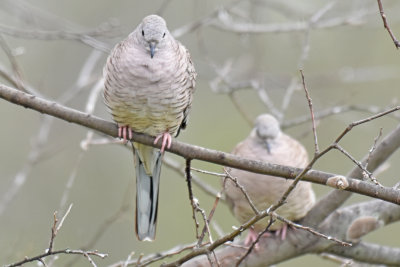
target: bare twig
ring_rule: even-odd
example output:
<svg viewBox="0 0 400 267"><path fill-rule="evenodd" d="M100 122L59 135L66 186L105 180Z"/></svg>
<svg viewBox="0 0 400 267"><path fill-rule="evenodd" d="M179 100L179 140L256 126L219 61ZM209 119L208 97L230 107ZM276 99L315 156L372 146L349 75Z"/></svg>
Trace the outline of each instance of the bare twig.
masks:
<svg viewBox="0 0 400 267"><path fill-rule="evenodd" d="M21 70L9 46L6 41L0 33L0 46L3 50L7 56L9 61L10 62L14 73L16 84L18 89L23 90L25 90L24 82L23 82Z"/></svg>
<svg viewBox="0 0 400 267"><path fill-rule="evenodd" d="M224 180L224 187L225 189L225 184L227 179L230 179L235 185L235 186L239 188L245 197L247 201L252 209L254 211L255 215L259 214L259 211L253 202L250 197L247 193L245 189L237 180L237 178L232 176L229 172L229 170L225 169L226 176Z"/></svg>
<svg viewBox="0 0 400 267"><path fill-rule="evenodd" d="M196 213L198 206L198 200L194 198L191 182L191 159L187 158L189 159L186 159L186 164L185 171L187 184L188 188L189 198L191 204L192 210L192 216L195 224L196 234L196 239L199 238L199 231L198 233L199 227L199 223L197 220Z"/></svg>
<svg viewBox="0 0 400 267"><path fill-rule="evenodd" d="M108 266L109 267L122 267L130 265L133 265L143 267L151 264L155 262L160 261L166 258L181 254L183 252L194 248L196 245L194 242L193 244L183 245L179 245L168 250L167 251L159 252L146 256L141 255L138 259L127 260L118 262Z"/></svg>
<svg viewBox="0 0 400 267"><path fill-rule="evenodd" d="M309 109L310 109L312 124L312 128L314 139L314 140L315 152L314 150L315 155L319 154L319 151L318 142L316 128L314 114L312 102L312 100L310 96L306 86L305 81L304 75L302 70L300 70L301 75L302 79L303 88L305 92L308 103Z"/></svg>
<svg viewBox="0 0 400 267"><path fill-rule="evenodd" d="M268 224L264 230L263 231L259 233L256 239L250 246L247 250L245 254L239 258L235 265L236 267L240 266L240 265L244 260L252 252L254 248L257 248L257 245L260 240L260 238L270 231L269 230L269 229L271 225L276 221L271 217Z"/></svg>
<svg viewBox="0 0 400 267"><path fill-rule="evenodd" d="M315 119L319 120L330 116L346 112L353 111L358 111L367 113L374 114L385 111L386 110L377 106L369 106L355 105L351 104L353 105L348 105L336 106L319 111L315 112ZM299 125L307 122L311 120L309 114L301 116L294 119L289 119L281 123L281 129L285 129ZM389 114L390 117L400 120L400 114Z"/></svg>
<svg viewBox="0 0 400 267"><path fill-rule="evenodd" d="M352 266L353 262L354 264L353 260L349 259L348 259L334 255L327 253L321 253L320 256L325 259L332 261L332 262L341 264L341 266Z"/></svg>
<svg viewBox="0 0 400 267"><path fill-rule="evenodd" d="M335 242L340 245L343 246L348 247L352 246L352 243L350 243L343 241L331 236L326 235L316 230L311 227L304 226L300 224L296 223L293 222L275 213L273 213L272 216L285 223L295 228L304 230L308 232L312 233L312 234L325 239Z"/></svg>
<svg viewBox="0 0 400 267"><path fill-rule="evenodd" d="M209 236L209 240L211 243L213 242L210 229L209 226L220 199L222 195L221 191L218 195L217 193L217 195L212 208L206 221L201 234L198 240L198 246L200 246L201 245L204 238L206 232L207 232Z"/></svg>
<svg viewBox="0 0 400 267"><path fill-rule="evenodd" d="M180 27L180 28L176 29L171 32L174 37L177 38L190 32L192 32L201 27L206 26L210 24L215 20L217 19L220 10L219 6L211 12L206 16L186 25ZM223 7L228 10L235 6L239 3L245 1L243 0L238 0L230 2L227 6Z"/></svg>
<svg viewBox="0 0 400 267"><path fill-rule="evenodd" d="M396 48L399 49L400 45L400 42L397 40L389 26L387 20L385 12L384 14L383 6L381 0L377 0L380 13L381 16L383 21L384 27L388 32L390 36L393 41Z"/></svg>
<svg viewBox="0 0 400 267"><path fill-rule="evenodd" d="M226 177L226 174L222 173L213 172L200 169L196 169L198 168L191 167L191 170L201 173L215 176L220 177Z"/></svg>
<svg viewBox="0 0 400 267"><path fill-rule="evenodd" d="M33 167L44 157L45 152L45 146L48 142L54 117L44 117L41 122L38 132L33 141L26 161L20 171L15 176L13 183L7 192L2 197L0 201L0 217L5 210L9 202L11 202L25 183ZM60 96L58 100L59 103L67 103L72 99L86 86L92 82L90 73L92 72L101 54L102 53L92 52L82 67L75 85ZM35 96L43 97L40 92L33 88L24 84L24 90ZM18 84L14 78L11 80ZM68 187L71 178L67 184ZM63 197L68 196L64 194Z"/></svg>
<svg viewBox="0 0 400 267"><path fill-rule="evenodd" d="M366 167L360 162L355 159L351 154L346 151L346 150L336 143L335 143L331 145L333 146L332 147L338 150L351 160L354 163L362 170L363 174L364 177L367 178L371 179L375 184L381 187L383 186L377 181L375 177L373 177L372 173L368 171ZM371 153L370 151L369 154Z"/></svg>
<svg viewBox="0 0 400 267"><path fill-rule="evenodd" d="M369 161L372 153L376 148L378 140L382 137L383 128L380 128L379 134L378 135L374 140L374 142L372 146L369 151L368 156L364 165L365 169L369 168L368 167Z"/></svg>
<svg viewBox="0 0 400 267"><path fill-rule="evenodd" d="M71 203L68 208L64 215L60 221L56 229L55 228L55 232L54 234L56 235L62 226L64 222L64 221L70 212L72 208L73 204Z"/></svg>
<svg viewBox="0 0 400 267"><path fill-rule="evenodd" d="M53 248L54 241L56 237L58 232L62 226L64 221L70 212L72 207L72 203L66 212L59 222L56 216L57 212L54 212L53 218L53 225L51 229L51 235L48 248L45 253L32 257L26 257L25 259L13 264L7 265L4 267L11 267L20 266L26 263L38 261L46 266L43 259L48 256L60 254L76 254L85 256L92 265L92 266L96 266L93 261L90 257L90 255L99 256L97 257L104 258L109 255L102 253L97 252L99 251L91 251L75 250L67 249L54 251Z"/></svg>
<svg viewBox="0 0 400 267"><path fill-rule="evenodd" d="M277 33L292 32L305 31L309 30L310 26L309 21L302 21L292 22L277 24L266 24L244 23L234 21L230 15L228 10L220 9L218 16L219 21L211 21L211 25L219 29L226 31L237 33L255 34L266 33ZM336 27L342 25L347 25L358 26L361 24L360 19L372 12L365 10L360 10L356 12L345 17L340 17L318 21L318 22L312 25L312 29L320 29Z"/></svg>
<svg viewBox="0 0 400 267"><path fill-rule="evenodd" d="M103 259L107 257L109 255L95 251L87 251L77 250L66 249L62 250L53 251L50 253L45 253L34 257L28 258L25 259L19 262L12 264L4 266L7 267L14 267L23 265L23 264L35 261L39 261L43 262L43 258L53 255L62 254L69 254L82 255L86 257L88 257L88 255L93 255L99 257Z"/></svg>
<svg viewBox="0 0 400 267"><path fill-rule="evenodd" d="M192 182L207 194L213 197L217 196L218 192L218 191L208 184L204 182L198 177L195 175L191 173L191 176ZM186 174L184 170L184 167L180 165L177 161L175 161L170 157L165 156L164 158L163 156L163 163L172 170L184 177L186 176ZM198 169L196 169L192 167L191 169L196 171Z"/></svg>

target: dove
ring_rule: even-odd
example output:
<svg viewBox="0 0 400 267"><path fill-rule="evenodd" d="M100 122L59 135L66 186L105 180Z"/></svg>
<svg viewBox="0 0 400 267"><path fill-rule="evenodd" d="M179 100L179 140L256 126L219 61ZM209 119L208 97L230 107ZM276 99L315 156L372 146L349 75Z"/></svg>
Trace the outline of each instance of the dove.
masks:
<svg viewBox="0 0 400 267"><path fill-rule="evenodd" d="M255 121L255 125L248 137L234 148L233 154L244 158L276 164L294 167L303 168L307 165L308 161L307 151L299 142L282 132L278 121L272 115L264 114L257 117ZM227 171L231 176L236 178L238 183L243 187L258 210L264 210L277 203L293 181L282 178L253 173L237 169L228 169ZM313 206L315 202L315 195L310 183L306 182L300 181L287 199L287 202L275 211L280 215L290 220L295 221L304 217ZM255 214L245 197L243 193L232 180L226 179L224 183L227 202L233 213L240 223L244 223L251 219ZM267 226L269 222L268 216L254 224L244 243L248 244L256 239L258 232L262 232ZM276 221L270 226L269 231L275 231L281 235L282 241L286 237L287 225L280 221Z"/></svg>
<svg viewBox="0 0 400 267"><path fill-rule="evenodd" d="M188 116L191 106L195 85L196 73L188 50L169 33L165 20L161 17L156 15L150 15L145 17L137 27L127 38L116 45L109 56L103 70L104 82L104 101L118 127L118 136L126 142L132 139L132 131L146 134L156 137L154 143L161 141L161 150L132 141L136 174L136 213L135 228L138 239L150 241L155 239L159 188L162 157L166 148L170 148L173 137L177 136L180 130L186 127Z"/></svg>

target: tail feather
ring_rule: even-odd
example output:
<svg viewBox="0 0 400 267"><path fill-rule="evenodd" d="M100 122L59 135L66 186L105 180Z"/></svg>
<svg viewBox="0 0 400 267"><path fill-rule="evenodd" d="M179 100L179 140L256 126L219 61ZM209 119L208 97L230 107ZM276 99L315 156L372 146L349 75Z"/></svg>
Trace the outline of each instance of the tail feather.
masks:
<svg viewBox="0 0 400 267"><path fill-rule="evenodd" d="M158 199L161 167L162 163L162 155L158 149L156 149L138 144L134 144L136 177L136 224L135 228L137 236L139 240L151 241L155 239L158 204ZM151 165L152 170L147 169Z"/></svg>

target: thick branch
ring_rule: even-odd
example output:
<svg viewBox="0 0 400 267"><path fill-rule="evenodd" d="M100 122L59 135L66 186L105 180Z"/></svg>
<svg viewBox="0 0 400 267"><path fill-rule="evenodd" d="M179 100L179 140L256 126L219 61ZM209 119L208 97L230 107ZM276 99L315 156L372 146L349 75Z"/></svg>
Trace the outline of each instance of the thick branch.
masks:
<svg viewBox="0 0 400 267"><path fill-rule="evenodd" d="M362 242L351 248L334 247L326 251L336 255L338 255L358 261L373 264L373 263L388 266L399 266L400 260L400 248L395 248L374 244Z"/></svg>
<svg viewBox="0 0 400 267"><path fill-rule="evenodd" d="M113 137L117 137L117 125L94 116L61 105L17 90L4 85L0 85L0 97L8 101L61 119L70 122L90 128L102 133ZM181 156L187 159L195 159L209 162L221 165L258 173L293 179L301 172L301 169L246 159L227 153L184 143L174 140L171 147L168 151ZM353 178L347 177L348 185L344 190L357 193L395 203L400 205L400 191L387 187L381 187L362 181ZM338 175L319 171L311 170L304 176L303 180L325 185L327 184L328 179ZM151 146L160 147L160 144L153 145L154 137L138 133L134 133L132 138L136 141ZM395 151L400 145L400 125L390 134L391 138L390 149ZM371 156L369 164L369 168L373 169L375 156ZM384 161L388 156L385 154L384 156L380 155L380 161ZM374 152L375 155L379 150L380 144Z"/></svg>
<svg viewBox="0 0 400 267"><path fill-rule="evenodd" d="M247 257L241 266L264 266L276 263L308 253L317 253L328 252L346 257L350 256L358 260L363 261L368 259L372 262L379 262L380 256L375 254L369 255L365 252L361 252L365 245L355 244L353 248L339 246L335 243L325 239L320 238L302 230L289 230L286 241L281 241L279 237L261 237L259 244L259 249ZM382 226L400 220L400 206L378 200L374 200L343 208L331 214L321 225L317 230L327 235L342 239L346 238L349 229L356 220L365 217L370 217L375 218L381 223L377 226ZM234 266L237 261L247 250L237 246L235 247L227 247L216 250L215 253L221 266ZM388 259L384 262L390 265L399 260L399 249L383 247L376 245L368 245L376 251L382 250ZM204 256L192 259L181 266L209 266L207 258ZM380 228L376 227L370 231Z"/></svg>
<svg viewBox="0 0 400 267"><path fill-rule="evenodd" d="M305 222L314 226L316 225L324 219L333 211L343 204L351 195L351 193L347 191L342 191L336 190L331 192L322 198L307 215ZM400 145L400 125L390 133L376 146L375 150L371 153L366 155L362 161L363 166L368 158L368 167L368 171L372 172L384 162L397 150ZM347 175L351 177L355 177L361 180L363 176L361 171L356 165Z"/></svg>

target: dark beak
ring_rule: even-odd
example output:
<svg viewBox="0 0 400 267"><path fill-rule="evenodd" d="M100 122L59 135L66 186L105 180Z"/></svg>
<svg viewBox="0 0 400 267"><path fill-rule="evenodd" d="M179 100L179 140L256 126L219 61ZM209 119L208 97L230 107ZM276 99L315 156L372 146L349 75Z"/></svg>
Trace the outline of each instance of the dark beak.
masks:
<svg viewBox="0 0 400 267"><path fill-rule="evenodd" d="M150 45L150 53L152 59L155 53L155 49L156 45L155 42L150 42L149 47Z"/></svg>

